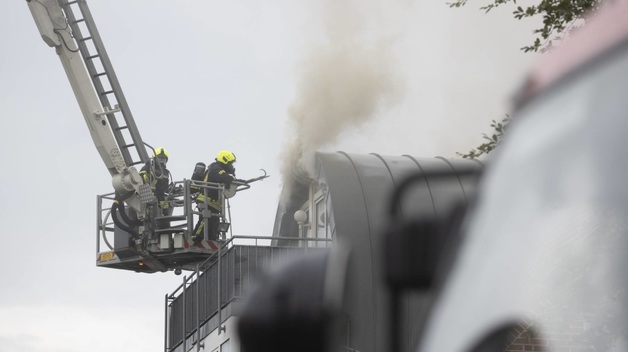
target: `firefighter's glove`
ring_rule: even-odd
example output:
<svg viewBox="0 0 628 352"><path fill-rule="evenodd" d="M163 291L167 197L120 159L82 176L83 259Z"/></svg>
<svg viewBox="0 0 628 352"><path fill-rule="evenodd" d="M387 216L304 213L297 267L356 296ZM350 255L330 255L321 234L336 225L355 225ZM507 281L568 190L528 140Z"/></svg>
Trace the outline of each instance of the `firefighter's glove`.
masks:
<svg viewBox="0 0 628 352"><path fill-rule="evenodd" d="M169 202L165 201L161 201L159 202L160 208L164 209L168 209L170 207Z"/></svg>

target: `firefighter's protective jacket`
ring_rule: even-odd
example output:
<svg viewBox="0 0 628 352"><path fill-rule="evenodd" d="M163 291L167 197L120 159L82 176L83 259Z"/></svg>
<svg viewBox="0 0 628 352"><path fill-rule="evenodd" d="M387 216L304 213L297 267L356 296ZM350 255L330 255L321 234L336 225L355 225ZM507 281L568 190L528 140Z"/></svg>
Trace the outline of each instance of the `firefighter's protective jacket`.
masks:
<svg viewBox="0 0 628 352"><path fill-rule="evenodd" d="M168 169L164 166L158 165L152 158L141 168L140 173L145 183L150 185L153 190L155 195L160 203L161 202L165 201L166 194L169 188L170 184L170 173Z"/></svg>
<svg viewBox="0 0 628 352"><path fill-rule="evenodd" d="M204 177L204 182L219 183L223 184L227 189L231 184L231 183L235 178L229 171L233 172L233 166L229 166L219 162L212 162L206 170ZM207 189L207 196L208 194L207 204L216 211L221 212L222 210L222 205L217 189ZM199 202L204 202L206 197L201 193L195 198Z"/></svg>

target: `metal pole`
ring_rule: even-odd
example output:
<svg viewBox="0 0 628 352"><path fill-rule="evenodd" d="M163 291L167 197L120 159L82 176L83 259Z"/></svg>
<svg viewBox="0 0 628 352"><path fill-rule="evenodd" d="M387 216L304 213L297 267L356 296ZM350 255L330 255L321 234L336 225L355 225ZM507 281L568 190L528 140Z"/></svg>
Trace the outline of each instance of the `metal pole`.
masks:
<svg viewBox="0 0 628 352"><path fill-rule="evenodd" d="M227 220L231 225L229 227L229 234L232 239L233 237L233 224L231 224L231 219L230 204L229 200L227 199L226 201L228 218Z"/></svg>
<svg viewBox="0 0 628 352"><path fill-rule="evenodd" d="M164 317L165 315L164 324L164 352L168 352L168 294L166 294L165 297L165 304Z"/></svg>
<svg viewBox="0 0 628 352"><path fill-rule="evenodd" d="M100 252L100 238L102 219L102 209L101 204L102 200L100 195L98 195L97 198L97 238L96 245L97 249L96 254L98 255Z"/></svg>
<svg viewBox="0 0 628 352"><path fill-rule="evenodd" d="M201 347L200 338L200 324L199 303L200 298L199 279L199 264L196 264L196 297L195 302L196 322L196 352L200 351L200 345Z"/></svg>
<svg viewBox="0 0 628 352"><path fill-rule="evenodd" d="M190 189L190 184L191 184L190 180L184 179L184 216L186 217L188 234L187 234L186 238L191 238L193 229L193 219L194 217L192 211L192 205Z"/></svg>
<svg viewBox="0 0 628 352"><path fill-rule="evenodd" d="M218 309L217 313L218 317L218 335L220 335L223 329L222 325L221 308L221 290L222 290L221 286L222 276L221 263L221 259L222 255L221 254L222 245L220 242L218 245L218 259L217 263L218 275L218 281L217 285L218 291L217 298L218 296Z"/></svg>
<svg viewBox="0 0 628 352"><path fill-rule="evenodd" d="M183 351L187 351L187 345L186 347L187 342L186 315L186 283L187 279L185 275L184 274L183 281L183 300L182 319L183 339L182 341Z"/></svg>

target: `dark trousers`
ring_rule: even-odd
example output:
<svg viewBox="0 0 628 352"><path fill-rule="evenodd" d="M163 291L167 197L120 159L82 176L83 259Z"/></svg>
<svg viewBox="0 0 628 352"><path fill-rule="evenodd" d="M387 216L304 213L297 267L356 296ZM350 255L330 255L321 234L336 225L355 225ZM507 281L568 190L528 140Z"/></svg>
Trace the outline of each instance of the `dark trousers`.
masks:
<svg viewBox="0 0 628 352"><path fill-rule="evenodd" d="M193 232L195 241L199 241L204 239L204 229L206 225L207 220L208 232L208 236L207 240L219 240L218 227L220 220L219 213L212 212L210 217L208 219L202 218L196 224Z"/></svg>

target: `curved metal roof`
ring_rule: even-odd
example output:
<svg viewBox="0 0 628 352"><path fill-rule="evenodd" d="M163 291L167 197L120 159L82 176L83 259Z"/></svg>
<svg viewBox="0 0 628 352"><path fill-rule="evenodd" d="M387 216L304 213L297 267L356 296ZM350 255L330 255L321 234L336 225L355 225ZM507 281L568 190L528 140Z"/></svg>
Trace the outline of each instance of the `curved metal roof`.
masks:
<svg viewBox="0 0 628 352"><path fill-rule="evenodd" d="M351 299L346 300L344 307L349 316L350 324L351 347L362 352L386 350L386 292L382 279L381 245L385 227L402 218L443 216L456 201L466 201L475 184L459 176L459 171L482 167L480 162L466 159L421 158L408 155L396 156L384 156L379 154L318 153L316 158L313 178L322 190L326 201L328 221L334 238L349 243L352 249L345 292ZM273 236L298 237L298 229L292 215L308 200L309 185L295 184L290 197L279 204ZM389 219L389 209L392 193L407 176L423 175L403 196L396 209L396 219ZM422 309L419 303L407 301L405 306L409 309ZM441 178L435 175L444 172L453 173L454 177ZM417 323L409 320L406 325Z"/></svg>

